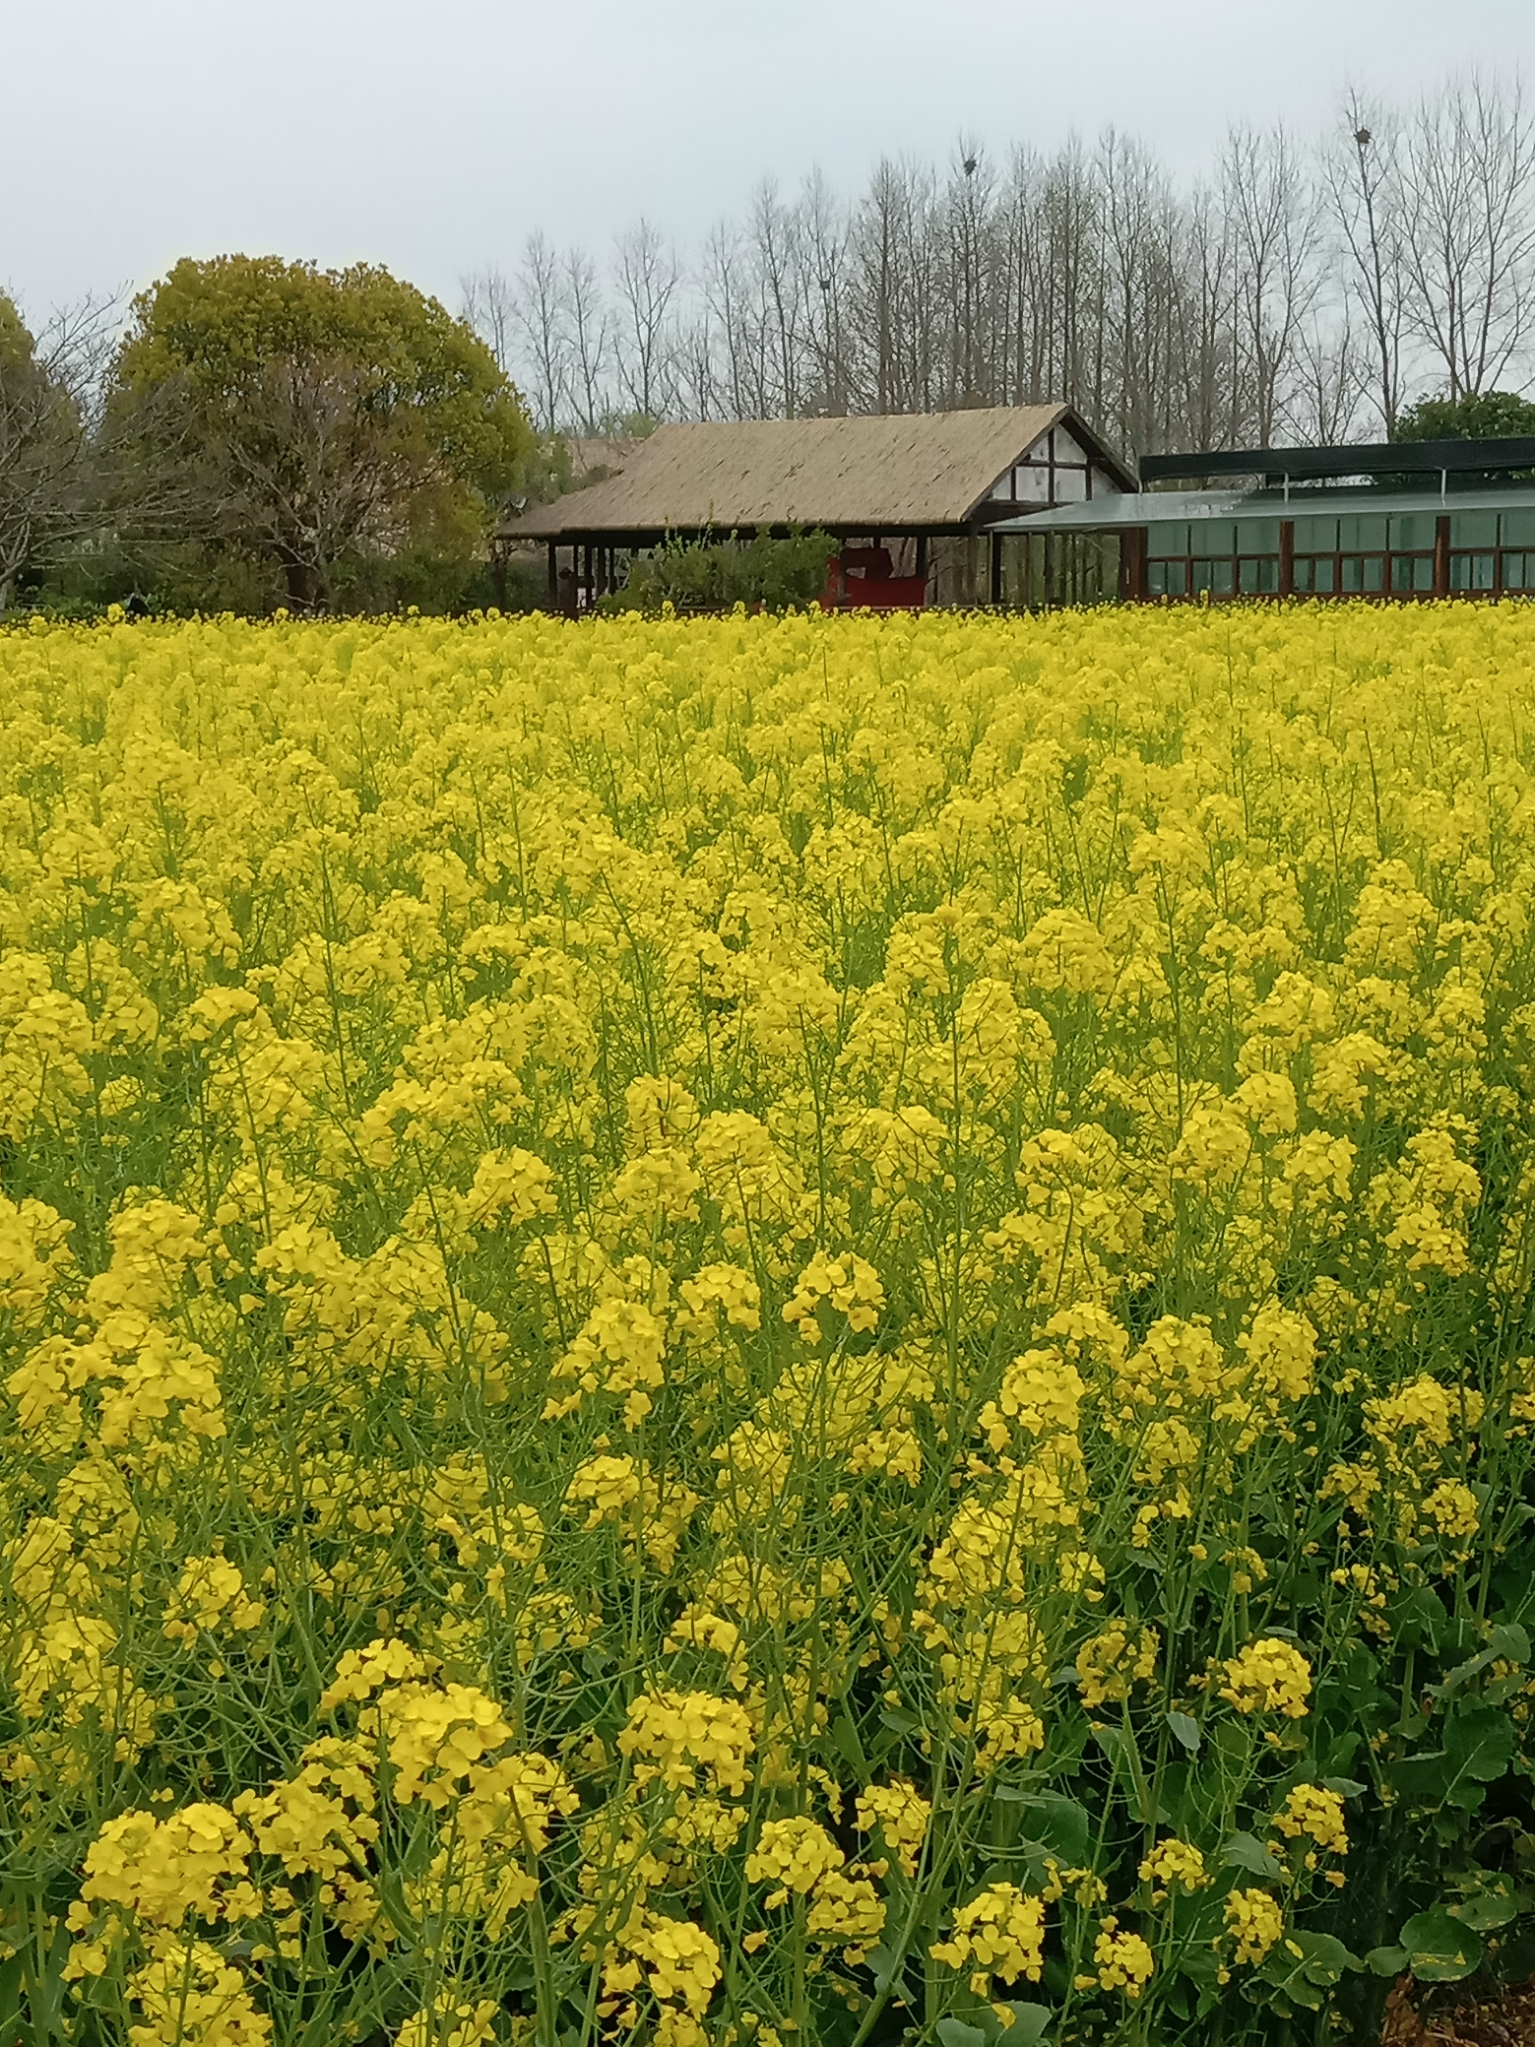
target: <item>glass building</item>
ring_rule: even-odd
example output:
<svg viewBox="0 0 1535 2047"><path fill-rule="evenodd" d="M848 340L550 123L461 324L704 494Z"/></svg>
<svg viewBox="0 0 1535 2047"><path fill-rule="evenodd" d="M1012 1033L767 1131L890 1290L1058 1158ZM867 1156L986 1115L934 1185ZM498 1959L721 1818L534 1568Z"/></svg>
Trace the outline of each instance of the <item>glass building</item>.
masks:
<svg viewBox="0 0 1535 2047"><path fill-rule="evenodd" d="M1117 594L1124 601L1224 600L1272 597L1412 599L1535 594L1535 479L1535 439L1228 452L1146 458L1140 464L1140 491L1047 509L1009 521L1002 530L1050 553L1089 536L1117 541ZM1176 477L1246 474L1246 488L1190 490L1145 488Z"/></svg>

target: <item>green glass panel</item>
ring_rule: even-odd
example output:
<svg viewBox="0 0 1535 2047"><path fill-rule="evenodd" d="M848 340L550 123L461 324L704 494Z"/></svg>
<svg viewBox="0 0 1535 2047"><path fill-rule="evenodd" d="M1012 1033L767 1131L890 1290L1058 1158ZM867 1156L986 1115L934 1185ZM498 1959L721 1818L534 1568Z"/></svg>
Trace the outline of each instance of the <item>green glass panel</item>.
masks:
<svg viewBox="0 0 1535 2047"><path fill-rule="evenodd" d="M1502 583L1505 590L1527 590L1535 588L1535 554L1504 552L1502 559Z"/></svg>
<svg viewBox="0 0 1535 2047"><path fill-rule="evenodd" d="M1435 566L1433 556L1419 556L1414 558L1412 563L1413 575L1412 588L1416 593L1432 593L1435 586Z"/></svg>
<svg viewBox="0 0 1535 2047"><path fill-rule="evenodd" d="M1457 549L1491 548L1497 541L1498 514L1491 512L1457 512L1451 514L1451 546Z"/></svg>
<svg viewBox="0 0 1535 2047"><path fill-rule="evenodd" d="M1277 518L1236 521L1238 551L1244 555L1278 554L1280 546L1280 522Z"/></svg>
<svg viewBox="0 0 1535 2047"><path fill-rule="evenodd" d="M1415 565L1411 556L1397 555L1391 561L1391 586L1394 591L1407 592L1413 588L1413 570Z"/></svg>
<svg viewBox="0 0 1535 2047"><path fill-rule="evenodd" d="M1437 515L1429 513L1414 513L1392 517L1389 521L1389 545L1392 550L1413 551L1432 550L1436 542Z"/></svg>
<svg viewBox="0 0 1535 2047"><path fill-rule="evenodd" d="M1450 588L1454 591L1490 591L1493 587L1495 558L1491 553L1463 554L1452 554L1450 561Z"/></svg>
<svg viewBox="0 0 1535 2047"><path fill-rule="evenodd" d="M1381 556L1365 556L1363 563L1363 583L1366 594L1383 591L1385 563Z"/></svg>
<svg viewBox="0 0 1535 2047"><path fill-rule="evenodd" d="M1207 558L1233 555L1236 550L1235 521L1210 519L1190 522L1190 551L1193 555Z"/></svg>
<svg viewBox="0 0 1535 2047"><path fill-rule="evenodd" d="M1186 561L1176 560L1165 563L1166 594L1181 596L1187 594L1187 581L1188 573Z"/></svg>
<svg viewBox="0 0 1535 2047"><path fill-rule="evenodd" d="M1184 556L1189 552L1189 529L1186 522L1158 522L1148 525L1148 552L1151 557Z"/></svg>
<svg viewBox="0 0 1535 2047"><path fill-rule="evenodd" d="M1357 593L1363 589L1362 563L1358 557L1345 557L1341 563L1340 590L1345 593Z"/></svg>
<svg viewBox="0 0 1535 2047"><path fill-rule="evenodd" d="M1535 507L1506 512L1501 515L1500 528L1503 545L1525 548L1535 547Z"/></svg>
<svg viewBox="0 0 1535 2047"><path fill-rule="evenodd" d="M1279 579L1279 565L1276 555L1256 558L1243 558L1238 565L1238 590L1244 594L1277 594Z"/></svg>
<svg viewBox="0 0 1535 2047"><path fill-rule="evenodd" d="M1314 579L1312 587L1318 594L1330 594L1334 590L1336 564L1332 558L1321 558L1313 563Z"/></svg>
<svg viewBox="0 0 1535 2047"><path fill-rule="evenodd" d="M1312 517L1297 518L1294 522L1294 547L1297 554L1335 553L1338 542L1338 523L1337 518Z"/></svg>
<svg viewBox="0 0 1535 2047"><path fill-rule="evenodd" d="M1345 551L1384 551L1387 544L1387 520L1381 515L1352 515L1339 520L1339 547Z"/></svg>

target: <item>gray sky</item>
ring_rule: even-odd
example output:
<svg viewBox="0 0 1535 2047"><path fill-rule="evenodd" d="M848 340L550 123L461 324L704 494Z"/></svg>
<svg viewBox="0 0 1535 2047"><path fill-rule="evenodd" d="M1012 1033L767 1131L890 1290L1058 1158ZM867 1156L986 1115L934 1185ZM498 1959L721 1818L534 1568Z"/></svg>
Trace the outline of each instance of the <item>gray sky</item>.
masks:
<svg viewBox="0 0 1535 2047"><path fill-rule="evenodd" d="M1349 83L1404 95L1455 67L1535 70L1534 0L891 0L209 0L0 0L0 276L34 316L87 290L146 284L180 255L272 252L334 264L371 258L456 304L462 274L494 262L509 270L532 227L604 253L613 233L643 214L685 247L743 202L766 173L790 192L817 162L840 189L857 188L881 152L945 158L962 129L1000 155L1017 139L1050 149L1074 128L1090 137L1108 122L1146 137L1181 177L1200 171L1232 119L1318 127Z"/></svg>

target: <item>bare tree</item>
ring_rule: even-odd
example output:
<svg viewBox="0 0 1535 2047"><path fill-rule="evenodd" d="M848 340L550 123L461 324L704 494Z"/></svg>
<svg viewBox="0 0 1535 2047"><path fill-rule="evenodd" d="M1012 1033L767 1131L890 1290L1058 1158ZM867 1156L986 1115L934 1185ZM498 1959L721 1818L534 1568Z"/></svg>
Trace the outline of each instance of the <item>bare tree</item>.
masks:
<svg viewBox="0 0 1535 2047"><path fill-rule="evenodd" d="M1348 268L1352 295L1362 308L1372 357L1371 393L1388 439L1394 435L1402 400L1402 349L1407 296L1407 236L1403 213L1400 130L1392 113L1383 105L1368 101L1356 89L1347 96L1340 133L1323 151L1323 173L1332 218Z"/></svg>
<svg viewBox="0 0 1535 2047"><path fill-rule="evenodd" d="M58 342L38 348L6 301L0 299L0 615L8 608L18 578L39 563L79 505L88 453L87 422L77 394L71 387L68 352Z"/></svg>
<svg viewBox="0 0 1535 2047"><path fill-rule="evenodd" d="M1223 163L1223 192L1236 251L1235 300L1237 328L1252 386L1255 430L1260 447L1270 445L1284 405L1286 380L1293 370L1301 332L1318 293L1319 215L1315 195L1294 145L1281 126L1266 133L1235 128L1229 136Z"/></svg>
<svg viewBox="0 0 1535 2047"><path fill-rule="evenodd" d="M9 607L21 578L55 572L87 545L110 543L124 553L197 527L201 507L195 475L182 456L166 393L108 403L111 372L124 302L116 295L91 298L54 312L33 339L7 300L0 296L0 614Z"/></svg>
<svg viewBox="0 0 1535 2047"><path fill-rule="evenodd" d="M814 409L823 414L842 415L850 409L852 381L846 314L849 225L846 210L831 191L818 169L813 171L806 184L802 205L805 258L811 283L807 329Z"/></svg>
<svg viewBox="0 0 1535 2047"><path fill-rule="evenodd" d="M1411 324L1445 379L1451 399L1487 390L1499 383L1517 357L1528 326L1535 283L1535 126L1520 83L1498 84L1474 75L1420 101L1408 126L1402 155Z"/></svg>
<svg viewBox="0 0 1535 2047"><path fill-rule="evenodd" d="M650 420L659 419L668 410L674 386L673 361L673 309L681 281L677 260L655 229L644 220L617 239L615 269L618 301L617 354L620 383L632 409Z"/></svg>
<svg viewBox="0 0 1535 2047"><path fill-rule="evenodd" d="M560 265L553 249L541 232L529 236L518 272L515 306L516 322L521 331L536 424L547 435L557 431L567 388L568 342Z"/></svg>
<svg viewBox="0 0 1535 2047"><path fill-rule="evenodd" d="M491 267L464 277L460 282L461 316L489 347L503 375L510 377L515 374L519 328L516 296L513 286L498 268Z"/></svg>
<svg viewBox="0 0 1535 2047"><path fill-rule="evenodd" d="M1371 382L1371 364L1368 353L1362 349L1345 313L1341 321L1313 315L1303 326L1297 338L1292 386L1285 410L1285 425L1304 444L1339 445L1351 438L1362 399Z"/></svg>
<svg viewBox="0 0 1535 2047"><path fill-rule="evenodd" d="M569 392L577 425L588 435L596 434L612 410L605 382L611 351L611 318L603 297L597 267L587 252L574 247L568 251L563 265L562 282L569 347Z"/></svg>

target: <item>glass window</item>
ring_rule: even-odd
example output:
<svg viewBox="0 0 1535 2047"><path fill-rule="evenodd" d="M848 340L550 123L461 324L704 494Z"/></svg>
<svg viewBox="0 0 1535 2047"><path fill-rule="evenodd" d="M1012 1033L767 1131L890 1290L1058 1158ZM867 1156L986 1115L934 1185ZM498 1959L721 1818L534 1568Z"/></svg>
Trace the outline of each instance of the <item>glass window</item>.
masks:
<svg viewBox="0 0 1535 2047"><path fill-rule="evenodd" d="M1181 596L1186 594L1187 571L1185 562L1177 559L1163 562L1152 562L1148 564L1148 594L1154 596Z"/></svg>
<svg viewBox="0 0 1535 2047"><path fill-rule="evenodd" d="M1189 529L1187 523L1175 522L1159 522L1148 525L1148 554L1153 557L1187 555L1189 551Z"/></svg>
<svg viewBox="0 0 1535 2047"><path fill-rule="evenodd" d="M1334 518L1304 517L1294 520L1294 547L1297 554L1335 553L1338 542L1338 521Z"/></svg>
<svg viewBox="0 0 1535 2047"><path fill-rule="evenodd" d="M1450 555L1450 588L1454 591L1491 591L1494 580L1494 556L1490 553L1465 554L1460 553Z"/></svg>
<svg viewBox="0 0 1535 2047"><path fill-rule="evenodd" d="M1333 591L1335 563L1330 556L1317 559L1297 558L1294 564L1294 589L1299 593L1312 593L1325 594Z"/></svg>
<svg viewBox="0 0 1535 2047"><path fill-rule="evenodd" d="M1196 559L1193 564L1192 585L1194 592L1223 596L1233 594L1233 563L1228 559Z"/></svg>
<svg viewBox="0 0 1535 2047"><path fill-rule="evenodd" d="M1386 518L1376 515L1353 515L1340 519L1339 547L1345 551L1384 551L1387 545Z"/></svg>
<svg viewBox="0 0 1535 2047"><path fill-rule="evenodd" d="M1277 555L1280 547L1280 521L1276 519L1255 519L1236 522L1238 549L1244 555Z"/></svg>
<svg viewBox="0 0 1535 2047"><path fill-rule="evenodd" d="M1504 552L1502 559L1502 587L1506 590L1535 590L1535 553L1516 553Z"/></svg>
<svg viewBox="0 0 1535 2047"><path fill-rule="evenodd" d="M1457 512L1451 514L1451 546L1458 549L1489 548L1495 544L1497 537L1497 514L1489 512Z"/></svg>
<svg viewBox="0 0 1535 2047"><path fill-rule="evenodd" d="M1245 594L1272 594L1278 591L1278 561L1275 555L1253 559L1242 559L1238 565L1238 589Z"/></svg>
<svg viewBox="0 0 1535 2047"><path fill-rule="evenodd" d="M1389 521L1389 545L1392 550L1413 551L1431 551L1436 544L1437 515L1425 512L1392 517Z"/></svg>
<svg viewBox="0 0 1535 2047"><path fill-rule="evenodd" d="M1191 540L1190 553L1202 557L1217 557L1234 555L1236 549L1235 521L1210 519L1191 522Z"/></svg>
<svg viewBox="0 0 1535 2047"><path fill-rule="evenodd" d="M1340 590L1345 593L1374 593L1382 591L1384 584L1384 557L1377 555L1344 557L1341 564Z"/></svg>
<svg viewBox="0 0 1535 2047"><path fill-rule="evenodd" d="M1501 516L1501 536L1504 546L1514 546L1524 548L1535 546L1535 508L1504 512Z"/></svg>
<svg viewBox="0 0 1535 2047"><path fill-rule="evenodd" d="M1396 555L1391 560L1391 588L1402 593L1431 593L1434 586L1434 559L1432 555L1421 554L1416 556Z"/></svg>

